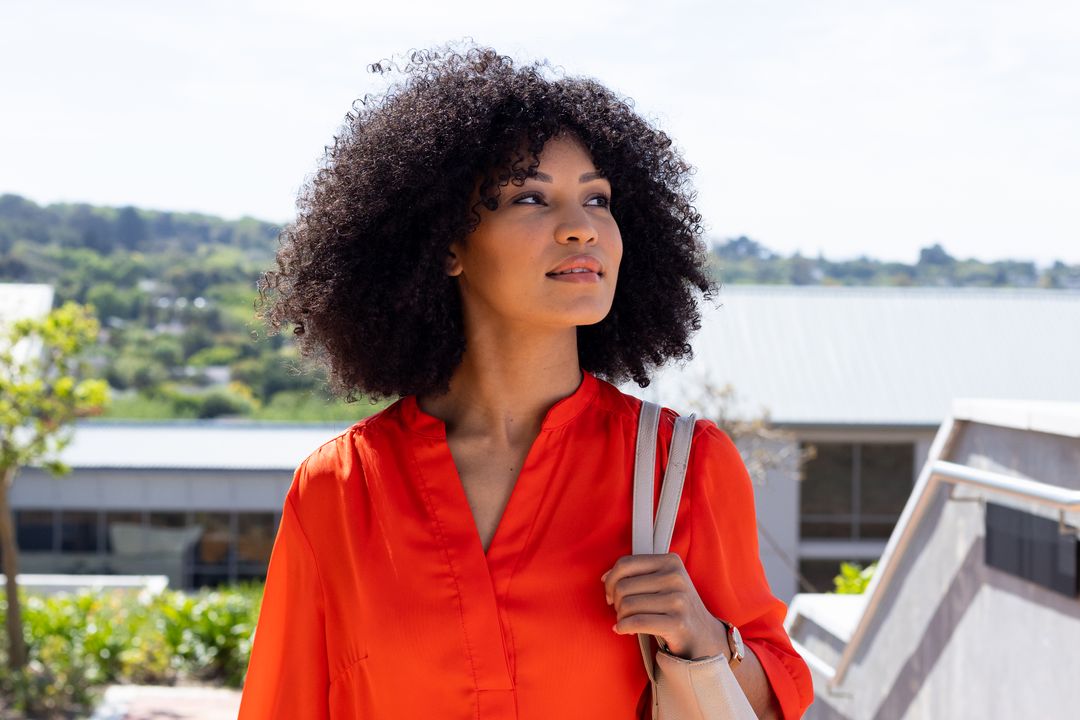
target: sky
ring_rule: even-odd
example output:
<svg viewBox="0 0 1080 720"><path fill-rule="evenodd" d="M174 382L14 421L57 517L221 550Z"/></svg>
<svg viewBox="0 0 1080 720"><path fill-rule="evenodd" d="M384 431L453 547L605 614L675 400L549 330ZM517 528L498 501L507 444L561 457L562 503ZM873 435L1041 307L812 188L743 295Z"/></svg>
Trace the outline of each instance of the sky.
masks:
<svg viewBox="0 0 1080 720"><path fill-rule="evenodd" d="M469 37L523 63L546 58L565 75L590 76L632 102L636 111L667 134L696 171L692 179L707 236L719 240L746 234L776 252L846 260L860 255L914 264L921 248L940 242L953 257L1080 263L1080 4L1071 0L945 0L901 2L892 0L593 2L554 0L538 3L408 0L393 2L187 0L183 2L4 0L0 5L0 192L18 193L39 203L74 202L208 213L234 219L247 215L282 224L294 219L297 193L316 168L356 98L385 89L387 79L365 69L375 61Z"/></svg>

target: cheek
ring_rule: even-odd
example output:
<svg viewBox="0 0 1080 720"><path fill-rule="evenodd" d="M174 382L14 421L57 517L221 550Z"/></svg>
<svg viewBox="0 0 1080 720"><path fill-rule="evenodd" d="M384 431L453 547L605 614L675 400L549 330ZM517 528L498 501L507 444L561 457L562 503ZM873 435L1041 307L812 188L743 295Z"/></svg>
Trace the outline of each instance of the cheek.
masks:
<svg viewBox="0 0 1080 720"><path fill-rule="evenodd" d="M614 239L609 248L609 256L611 265L615 268L616 274L621 265L621 261L623 254L623 246L621 237L616 230Z"/></svg>

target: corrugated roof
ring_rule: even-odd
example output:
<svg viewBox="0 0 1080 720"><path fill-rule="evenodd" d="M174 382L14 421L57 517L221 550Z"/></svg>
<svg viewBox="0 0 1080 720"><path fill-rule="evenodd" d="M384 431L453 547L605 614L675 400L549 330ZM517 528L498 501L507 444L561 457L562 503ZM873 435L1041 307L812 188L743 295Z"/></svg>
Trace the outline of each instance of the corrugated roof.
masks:
<svg viewBox="0 0 1080 720"><path fill-rule="evenodd" d="M629 383L622 389L684 411L699 392L702 377L719 386L730 382L737 390L738 411L748 414L762 406L769 408L773 422L788 424L912 426L937 427L947 414L954 397L1080 402L1080 291L998 289L741 286L723 287L718 308L705 304L702 329L692 340L696 355L687 365L664 368L646 390ZM228 420L148 422L97 420L77 423L74 440L61 457L73 467L291 471L318 446L349 428L349 424L288 424Z"/></svg>
<svg viewBox="0 0 1080 720"><path fill-rule="evenodd" d="M348 429L351 423L331 424L297 424L220 420L155 421L113 421L101 419L75 423L72 443L61 452L61 459L73 468L251 470L293 471L305 457L324 443Z"/></svg>
<svg viewBox="0 0 1080 720"><path fill-rule="evenodd" d="M622 389L684 411L699 394L703 378L718 386L732 383L737 399L733 414L745 416L764 406L775 423L821 425L937 426L948 414L953 397L1059 401L1080 401L1080 291L978 288L774 286L723 286L718 299L721 307L704 306L702 329L691 340L696 356L687 364L662 369L648 389L629 383Z"/></svg>

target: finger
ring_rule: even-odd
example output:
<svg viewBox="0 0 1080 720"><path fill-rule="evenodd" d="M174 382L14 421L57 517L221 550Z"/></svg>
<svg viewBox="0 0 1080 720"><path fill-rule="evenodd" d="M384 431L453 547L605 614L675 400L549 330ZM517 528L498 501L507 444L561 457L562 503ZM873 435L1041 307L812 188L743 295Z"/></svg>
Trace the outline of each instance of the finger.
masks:
<svg viewBox="0 0 1080 720"><path fill-rule="evenodd" d="M655 571L673 562L671 555L678 557L674 552L666 554L649 554L627 555L621 556L615 563L609 571L604 574L601 578L605 588L605 594L611 598L614 584L624 577L650 573ZM678 559L680 567L682 561Z"/></svg>
<svg viewBox="0 0 1080 720"><path fill-rule="evenodd" d="M636 614L618 620L613 626L613 631L619 635L644 633L661 636L670 635L674 624L671 617L665 614Z"/></svg>
<svg viewBox="0 0 1080 720"><path fill-rule="evenodd" d="M619 620L637 614L648 614L665 615L676 619L685 617L688 613L688 604L685 598L685 594L680 592L657 592L659 593L640 594L625 596L616 605L616 615Z"/></svg>
<svg viewBox="0 0 1080 720"><path fill-rule="evenodd" d="M687 590L685 579L682 575L665 568L647 574L625 577L615 582L611 590L611 604L617 607L628 597L639 595L678 592Z"/></svg>

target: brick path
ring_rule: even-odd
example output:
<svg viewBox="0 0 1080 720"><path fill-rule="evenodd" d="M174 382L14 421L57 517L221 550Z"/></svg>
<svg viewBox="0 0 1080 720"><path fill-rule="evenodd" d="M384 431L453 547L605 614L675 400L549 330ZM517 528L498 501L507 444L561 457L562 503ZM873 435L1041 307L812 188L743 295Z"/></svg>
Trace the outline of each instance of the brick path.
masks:
<svg viewBox="0 0 1080 720"><path fill-rule="evenodd" d="M103 700L90 720L237 720L241 691L221 688L184 686L157 686L113 685L106 689Z"/></svg>

